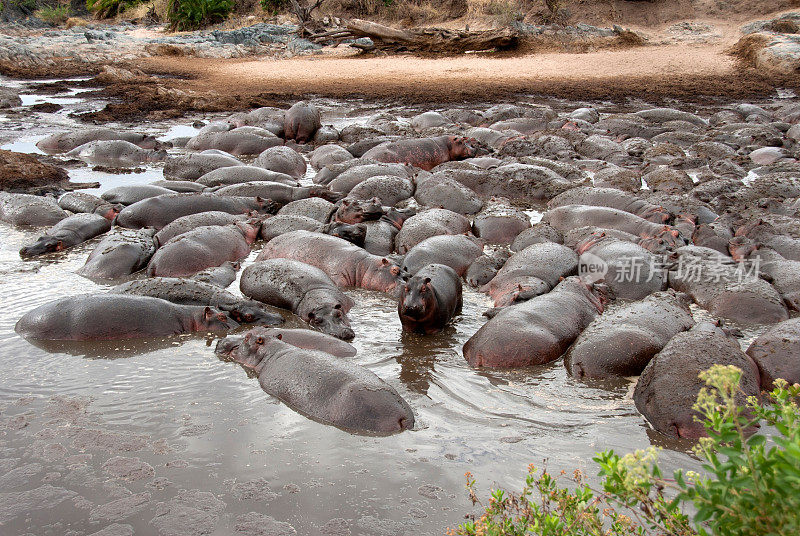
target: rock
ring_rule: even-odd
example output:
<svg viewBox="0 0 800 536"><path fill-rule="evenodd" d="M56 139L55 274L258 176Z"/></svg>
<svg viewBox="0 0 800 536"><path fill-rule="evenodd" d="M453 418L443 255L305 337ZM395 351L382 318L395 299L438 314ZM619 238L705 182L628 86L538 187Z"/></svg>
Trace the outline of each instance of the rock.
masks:
<svg viewBox="0 0 800 536"><path fill-rule="evenodd" d="M108 460L103 466L104 472L114 477L130 481L134 481L154 477L154 467L138 458L132 458L117 456Z"/></svg>
<svg viewBox="0 0 800 536"><path fill-rule="evenodd" d="M18 492L4 492L0 493L0 525L1 525L21 515L32 516L34 511L53 508L64 501L76 496L75 492L50 485L44 485L33 490Z"/></svg>
<svg viewBox="0 0 800 536"><path fill-rule="evenodd" d="M198 536L212 533L226 504L211 493L197 490L181 491L172 500L157 505L155 517L151 520L151 524L155 526L160 536Z"/></svg>
<svg viewBox="0 0 800 536"><path fill-rule="evenodd" d="M16 107L22 105L22 101L18 95L17 92L12 89L8 88L0 88L0 109Z"/></svg>
<svg viewBox="0 0 800 536"><path fill-rule="evenodd" d="M133 536L134 532L132 525L115 523L89 535L90 536Z"/></svg>
<svg viewBox="0 0 800 536"><path fill-rule="evenodd" d="M287 523L278 521L271 517L257 512L249 512L249 513L238 516L234 527L237 534L241 534L247 536L294 536L298 533L293 526Z"/></svg>
<svg viewBox="0 0 800 536"><path fill-rule="evenodd" d="M89 519L92 521L102 520L115 522L124 520L135 515L145 508L152 498L150 492L144 492L124 497L96 507L92 508L89 514Z"/></svg>
<svg viewBox="0 0 800 536"><path fill-rule="evenodd" d="M15 192L41 192L62 190L70 187L68 174L64 169L41 162L35 157L31 155L4 150L0 150L0 190Z"/></svg>

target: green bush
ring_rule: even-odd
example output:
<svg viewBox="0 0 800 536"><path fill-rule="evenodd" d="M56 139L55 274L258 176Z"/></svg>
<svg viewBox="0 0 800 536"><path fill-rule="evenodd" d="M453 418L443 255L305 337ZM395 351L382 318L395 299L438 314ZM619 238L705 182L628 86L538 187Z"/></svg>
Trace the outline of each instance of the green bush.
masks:
<svg viewBox="0 0 800 536"><path fill-rule="evenodd" d="M668 534L677 536L706 535L732 536L798 534L800 527L800 411L796 402L800 396L800 385L789 386L785 381L777 380L775 389L761 401L750 397L746 407L737 406L735 399L739 392L740 370L735 367L715 366L700 375L709 387L701 390L694 408L699 414L708 436L698 442L694 452L705 461L702 467L708 476L690 472L675 471L673 479L664 478L657 463L658 449L651 448L620 457L612 451L603 452L594 458L600 469L601 489L593 489L578 470L571 477L571 486L559 486L559 478L531 466L521 493L493 490L486 506L478 498L473 477L467 472L467 487L473 503L481 505L485 511L479 518L463 524L449 534L468 536L520 536L627 535ZM768 437L764 432L752 433L766 424L774 433ZM692 505L694 513L689 517L682 509Z"/></svg>
<svg viewBox="0 0 800 536"><path fill-rule="evenodd" d="M170 0L167 11L170 30L175 31L195 30L223 20L228 16L233 6L233 0Z"/></svg>
<svg viewBox="0 0 800 536"><path fill-rule="evenodd" d="M109 18L113 17L121 13L127 9L141 3L142 0L86 0L87 9L98 19Z"/></svg>
<svg viewBox="0 0 800 536"><path fill-rule="evenodd" d="M58 5L56 6L49 6L41 8L34 13L36 17L52 25L59 25L65 23L70 15L70 5Z"/></svg>

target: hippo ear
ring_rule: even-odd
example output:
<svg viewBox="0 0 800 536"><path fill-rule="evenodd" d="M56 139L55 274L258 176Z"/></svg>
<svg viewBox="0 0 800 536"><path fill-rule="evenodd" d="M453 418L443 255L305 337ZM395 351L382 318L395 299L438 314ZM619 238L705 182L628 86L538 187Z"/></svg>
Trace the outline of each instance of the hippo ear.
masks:
<svg viewBox="0 0 800 536"><path fill-rule="evenodd" d="M393 266L390 271L394 276L400 275L400 268L397 266Z"/></svg>
<svg viewBox="0 0 800 536"><path fill-rule="evenodd" d="M60 251L64 249L63 241L59 240L56 242L56 251Z"/></svg>
<svg viewBox="0 0 800 536"><path fill-rule="evenodd" d="M423 284L427 285L428 284L431 282L431 279L427 277L426 277L423 282Z"/></svg>
<svg viewBox="0 0 800 536"><path fill-rule="evenodd" d="M383 257L380 262L384 266L386 266L390 264L390 261L385 257Z"/></svg>
<svg viewBox="0 0 800 536"><path fill-rule="evenodd" d="M282 334L278 333L280 334L276 335L276 339L278 340L282 340Z"/></svg>

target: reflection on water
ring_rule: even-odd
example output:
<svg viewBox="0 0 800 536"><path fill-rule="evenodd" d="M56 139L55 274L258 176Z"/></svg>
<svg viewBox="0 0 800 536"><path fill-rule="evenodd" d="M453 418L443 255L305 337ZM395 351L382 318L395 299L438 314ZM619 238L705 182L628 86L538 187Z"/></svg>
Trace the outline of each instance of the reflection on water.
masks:
<svg viewBox="0 0 800 536"><path fill-rule="evenodd" d="M548 459L549 468L587 469L595 451L612 448L624 452L648 446L652 441L630 398L628 382L607 386L573 380L560 362L518 371L475 371L466 366L460 347L486 320L480 314L491 305L486 296L465 289L463 312L452 327L428 337L402 333L394 301L382 293L348 290L357 303L350 312L358 355L352 359L376 373L401 393L416 411L416 429L390 437L361 437L309 420L268 396L238 365L217 359L211 340L197 336L133 342L34 345L18 337L12 329L20 315L54 298L108 289L75 274L98 239L53 256L23 262L16 252L40 233L0 225L0 415L0 482L31 510L29 514L0 513L0 534L89 534L116 522L129 525L139 534L200 534L210 524L214 535L232 534L242 515L267 516L292 525L299 534L440 534L471 510L464 489L463 473L473 471L483 488L494 485L519 487L528 464ZM98 193L117 185L144 183L163 178L159 166L128 174L96 172L84 167L69 171L73 181L100 181ZM163 138L192 135L194 119L208 121L222 118L211 115L145 127ZM3 147L32 150L34 142L64 125L34 124L24 137ZM665 445L673 450L664 453L665 468L698 466L680 445ZM13 484L2 475L23 466ZM336 125L355 120L339 112ZM286 327L302 327L301 321L291 317Z"/></svg>

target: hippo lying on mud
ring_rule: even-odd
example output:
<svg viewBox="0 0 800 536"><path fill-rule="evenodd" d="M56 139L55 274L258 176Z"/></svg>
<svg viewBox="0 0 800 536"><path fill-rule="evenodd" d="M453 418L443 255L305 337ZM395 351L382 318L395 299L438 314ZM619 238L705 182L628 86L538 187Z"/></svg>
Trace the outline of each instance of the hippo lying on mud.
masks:
<svg viewBox="0 0 800 536"><path fill-rule="evenodd" d="M239 325L222 312L208 307L179 305L153 297L117 295L83 295L61 298L38 307L27 313L17 322L14 330L24 338L43 340L81 341L126 339L167 336L195 332L215 332L224 333Z"/></svg>
<svg viewBox="0 0 800 536"><path fill-rule="evenodd" d="M111 230L111 222L103 216L97 214L79 213L62 220L50 229L34 243L20 249L20 256L24 258L65 250Z"/></svg>
<svg viewBox="0 0 800 536"><path fill-rule="evenodd" d="M104 238L89 255L83 267L75 272L81 276L93 279L115 280L134 273L146 267L156 250L156 244L154 238L155 231L151 229L142 229L138 230L117 230Z"/></svg>
<svg viewBox="0 0 800 536"><path fill-rule="evenodd" d="M178 218L192 214L203 212L216 211L227 212L233 214L244 214L254 211L262 213L273 213L277 207L272 201L254 197L244 197L222 196L211 194L189 194L174 194L162 195L145 199L124 208L117 217L117 225L130 228L152 227L159 230Z"/></svg>
<svg viewBox="0 0 800 536"><path fill-rule="evenodd" d="M51 226L68 217L68 213L59 207L54 199L35 195L0 192L0 220L14 225L36 227Z"/></svg>
<svg viewBox="0 0 800 536"><path fill-rule="evenodd" d="M66 153L80 146L93 141L122 140L134 144L143 149L154 149L158 143L152 136L131 132L121 131L117 129L101 128L94 128L71 132L66 132L50 135L36 143L37 148L49 154Z"/></svg>
<svg viewBox="0 0 800 536"><path fill-rule="evenodd" d="M407 402L390 386L370 371L345 359L335 357L325 352L302 349L289 344L262 328L255 328L242 337L228 337L218 342L215 353L255 371L264 391L280 400L293 409L320 422L333 425L349 431L365 433L390 434L410 429L414 426L414 414Z"/></svg>
<svg viewBox="0 0 800 536"><path fill-rule="evenodd" d="M438 165L453 160L460 160L473 157L477 154L476 148L471 144L473 139L455 136L441 136L433 138L424 138L401 140L384 145L380 145L366 152L362 157L386 163L405 163L429 171Z"/></svg>

